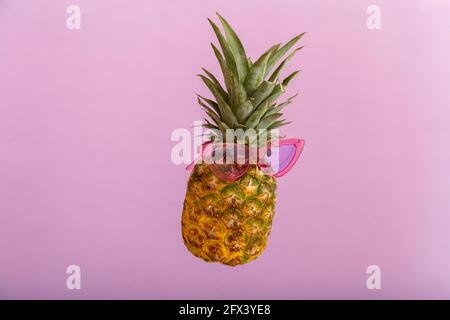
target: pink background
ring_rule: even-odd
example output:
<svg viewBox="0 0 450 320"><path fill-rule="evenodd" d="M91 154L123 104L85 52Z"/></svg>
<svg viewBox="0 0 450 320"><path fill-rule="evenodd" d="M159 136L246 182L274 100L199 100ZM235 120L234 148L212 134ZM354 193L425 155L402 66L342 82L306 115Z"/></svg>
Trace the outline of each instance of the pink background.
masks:
<svg viewBox="0 0 450 320"><path fill-rule="evenodd" d="M450 298L450 60L450 2L445 0L399 1L318 1L282 0L222 1L176 0L166 1L58 0L0 0L0 298L399 298ZM206 263L193 257L184 247L180 233L180 218L186 185L185 169L170 162L171 130L190 127L203 116L192 92L207 93L202 83L195 76L202 66L219 71L209 44L215 38L205 17L213 17L216 10L222 13L238 31L253 58L276 42L286 41L301 31L309 32L302 42L307 46L292 60L286 73L299 66L304 72L291 85L289 93L300 92L298 99L285 113L293 123L283 131L289 136L306 138L306 147L296 168L279 181L279 201L269 246L261 258L245 266L234 268ZM366 28L366 7L372 3L382 7L382 28L377 32ZM66 29L66 7L71 4L81 5L82 25L80 32ZM67 265L78 264L82 270L82 289L69 291L65 286ZM382 267L382 290L366 289L366 268L373 263Z"/></svg>

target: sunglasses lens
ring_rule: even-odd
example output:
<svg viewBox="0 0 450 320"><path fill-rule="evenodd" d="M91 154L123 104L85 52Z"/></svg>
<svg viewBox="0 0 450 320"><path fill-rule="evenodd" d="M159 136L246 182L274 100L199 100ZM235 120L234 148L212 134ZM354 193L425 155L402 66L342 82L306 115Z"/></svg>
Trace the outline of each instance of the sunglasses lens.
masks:
<svg viewBox="0 0 450 320"><path fill-rule="evenodd" d="M217 144L211 149L209 163L211 169L215 175L219 178L223 180L232 182L237 180L244 175L246 171L248 166L248 162L246 159L246 150L245 145L225 144Z"/></svg>
<svg viewBox="0 0 450 320"><path fill-rule="evenodd" d="M248 164L248 149L245 145L229 144L224 144L222 145L216 145L211 149L209 157L209 163L213 163L218 165L223 164Z"/></svg>
<svg viewBox="0 0 450 320"><path fill-rule="evenodd" d="M294 159L295 153L296 153L296 149L295 145L286 144L271 148L266 152L263 163L264 163L264 168L267 173L272 175L276 174L285 170Z"/></svg>
<svg viewBox="0 0 450 320"><path fill-rule="evenodd" d="M226 181L232 182L237 180L244 175L246 171L248 166L246 165L242 165L222 164L211 164L210 167L214 174L219 178Z"/></svg>

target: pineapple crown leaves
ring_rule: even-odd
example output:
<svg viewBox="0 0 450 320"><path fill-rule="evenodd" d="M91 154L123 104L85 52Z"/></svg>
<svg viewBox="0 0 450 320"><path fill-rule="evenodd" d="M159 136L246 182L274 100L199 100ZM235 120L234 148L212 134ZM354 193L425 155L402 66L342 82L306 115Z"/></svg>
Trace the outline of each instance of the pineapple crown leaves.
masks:
<svg viewBox="0 0 450 320"><path fill-rule="evenodd" d="M211 121L207 120L204 127L225 133L226 129L236 129L240 128L249 129L275 129L290 123L283 119L281 111L292 102L296 95L279 104L275 101L281 96L292 79L298 74L299 70L293 72L283 79L280 79L280 73L289 61L302 47L292 49L305 33L301 33L283 45L277 44L271 47L266 51L254 62L247 55L240 39L227 20L217 13L223 32L212 20L208 19L218 40L220 51L213 43L211 46L219 63L223 78L224 88L216 77L206 69L202 68L204 74L198 75L209 89L215 100L208 99L197 94L198 103L205 111Z"/></svg>

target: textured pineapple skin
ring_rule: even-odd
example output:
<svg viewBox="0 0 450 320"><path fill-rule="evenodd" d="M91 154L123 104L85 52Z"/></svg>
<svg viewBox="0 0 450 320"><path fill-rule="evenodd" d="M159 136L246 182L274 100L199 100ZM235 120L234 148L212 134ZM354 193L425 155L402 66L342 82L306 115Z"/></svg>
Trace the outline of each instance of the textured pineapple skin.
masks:
<svg viewBox="0 0 450 320"><path fill-rule="evenodd" d="M185 245L192 254L209 262L218 262L226 265L233 266L244 264L257 258L266 247L271 230L276 198L276 183L275 178L266 175L255 165L251 166L245 175L235 182L229 182L219 179L206 164L197 164L190 176L183 208L182 219L182 234Z"/></svg>

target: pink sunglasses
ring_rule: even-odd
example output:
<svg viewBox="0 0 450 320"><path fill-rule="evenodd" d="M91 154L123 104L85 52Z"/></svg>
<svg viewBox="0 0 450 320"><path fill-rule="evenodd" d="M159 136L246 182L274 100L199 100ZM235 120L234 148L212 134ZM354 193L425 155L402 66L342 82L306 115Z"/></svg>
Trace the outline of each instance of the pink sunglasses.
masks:
<svg viewBox="0 0 450 320"><path fill-rule="evenodd" d="M244 145L236 144L207 142L202 145L202 154L187 167L186 170L192 170L197 162L200 160L208 164L212 170L218 177L231 182L236 181L246 173L252 164L257 164L260 169L266 174L277 178L281 177L290 171L297 161L302 151L304 144L304 139L281 139L275 141L264 147L251 147Z"/></svg>

